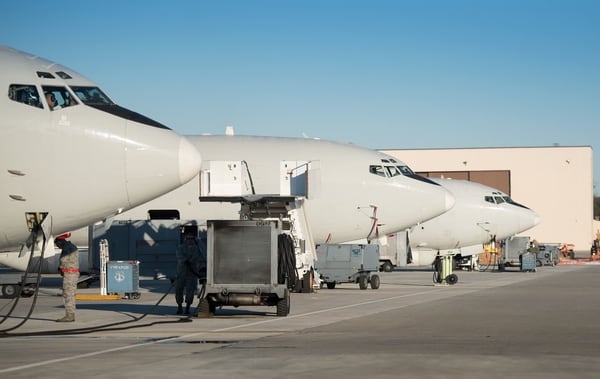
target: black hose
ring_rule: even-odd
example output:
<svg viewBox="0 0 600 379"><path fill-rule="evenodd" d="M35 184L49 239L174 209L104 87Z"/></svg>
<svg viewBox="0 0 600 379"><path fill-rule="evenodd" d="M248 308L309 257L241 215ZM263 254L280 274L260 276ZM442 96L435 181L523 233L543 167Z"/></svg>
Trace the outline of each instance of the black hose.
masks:
<svg viewBox="0 0 600 379"><path fill-rule="evenodd" d="M278 236L278 284L287 284L287 288L291 290L295 288L299 279L296 268L296 258L294 248L294 243L292 237L288 234L283 233Z"/></svg>
<svg viewBox="0 0 600 379"><path fill-rule="evenodd" d="M129 320L111 323L101 325L92 327L71 329L57 331L55 330L34 332L22 333L7 333L4 331L0 332L0 338L12 337L29 336L56 335L66 335L85 334L100 331L114 331L138 328L162 324L167 324L185 322L191 321L190 317L177 318L177 320L159 321L137 325L132 325L120 327L115 327L117 326L139 321L146 317L155 308L159 305L170 292L174 285L173 281L170 287L151 309L149 311L142 315Z"/></svg>
<svg viewBox="0 0 600 379"><path fill-rule="evenodd" d="M32 243L30 254L28 261L27 267L22 277L22 279L12 306L9 311L0 322L0 324L4 323L12 314L17 305L18 304L30 270L32 266L35 247L35 243L37 242L38 234L41 230L40 224L33 228L30 236ZM28 313L20 323L10 328L0 330L0 333L4 333L18 328L28 321L34 309L37 302L38 290L41 282L42 274L42 266L47 240L45 235L42 231L42 247L38 264L36 283L34 297Z"/></svg>
<svg viewBox="0 0 600 379"><path fill-rule="evenodd" d="M433 278L432 278L434 283L442 283L443 280L442 275L442 267L441 258L438 254L438 256L436 256L433 263L432 262L433 274Z"/></svg>

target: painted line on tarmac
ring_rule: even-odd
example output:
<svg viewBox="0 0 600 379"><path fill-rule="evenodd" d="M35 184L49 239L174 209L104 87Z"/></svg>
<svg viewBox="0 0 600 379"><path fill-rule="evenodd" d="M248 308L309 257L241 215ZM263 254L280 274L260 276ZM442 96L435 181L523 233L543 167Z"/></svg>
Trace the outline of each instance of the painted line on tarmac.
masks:
<svg viewBox="0 0 600 379"><path fill-rule="evenodd" d="M401 295L380 299L372 300L360 303L357 303L314 311L295 315L288 316L284 318L276 318L252 322L214 330L209 332L206 331L168 338L118 347L87 353L61 358L49 360L18 366L8 368L0 370L0 374L5 373L18 371L47 365L96 356L109 353L122 351L147 346L184 339L217 332L223 332L275 322L309 316L363 306L382 302L427 294L433 292L431 290L408 294Z"/></svg>

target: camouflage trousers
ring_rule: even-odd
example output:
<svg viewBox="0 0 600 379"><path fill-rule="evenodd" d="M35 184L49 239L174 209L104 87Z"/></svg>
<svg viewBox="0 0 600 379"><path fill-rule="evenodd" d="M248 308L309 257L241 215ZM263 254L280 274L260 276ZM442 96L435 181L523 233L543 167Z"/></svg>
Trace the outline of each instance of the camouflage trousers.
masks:
<svg viewBox="0 0 600 379"><path fill-rule="evenodd" d="M77 284L79 276L78 272L74 273L63 273L63 297L65 310L66 314L75 314L76 305L76 301L75 297L77 288Z"/></svg>

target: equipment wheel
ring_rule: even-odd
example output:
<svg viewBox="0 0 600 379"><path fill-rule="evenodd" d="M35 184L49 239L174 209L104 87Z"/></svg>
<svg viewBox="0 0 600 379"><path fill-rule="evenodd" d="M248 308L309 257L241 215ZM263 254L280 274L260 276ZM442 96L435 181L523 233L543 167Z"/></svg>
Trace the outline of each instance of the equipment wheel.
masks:
<svg viewBox="0 0 600 379"><path fill-rule="evenodd" d="M8 298L12 298L16 297L19 288L20 287L14 284L6 284L2 286L2 294L3 296Z"/></svg>
<svg viewBox="0 0 600 379"><path fill-rule="evenodd" d="M22 289L21 294L22 297L31 297L35 292L35 285L33 284L28 284Z"/></svg>
<svg viewBox="0 0 600 379"><path fill-rule="evenodd" d="M543 265L542 261L540 260L536 260L536 267L542 267Z"/></svg>
<svg viewBox="0 0 600 379"><path fill-rule="evenodd" d="M370 284L371 288L375 290L379 288L380 284L380 279L378 275L372 275L370 278Z"/></svg>
<svg viewBox="0 0 600 379"><path fill-rule="evenodd" d="M358 283L359 281L359 288L362 290L366 290L368 286L368 277L365 275L360 275L359 278Z"/></svg>
<svg viewBox="0 0 600 379"><path fill-rule="evenodd" d="M277 302L277 316L280 317L284 317L288 315L290 311L290 295L288 290L287 287L284 291L284 297Z"/></svg>
<svg viewBox="0 0 600 379"><path fill-rule="evenodd" d="M385 272L392 272L393 270L393 265L388 261L387 261L382 264L382 271Z"/></svg>
<svg viewBox="0 0 600 379"><path fill-rule="evenodd" d="M326 284L328 289L335 289L336 285L336 284L335 280L334 282L327 282Z"/></svg>
<svg viewBox="0 0 600 379"><path fill-rule="evenodd" d="M455 274L451 274L446 277L446 281L449 285L453 285L457 283L458 281L458 276Z"/></svg>

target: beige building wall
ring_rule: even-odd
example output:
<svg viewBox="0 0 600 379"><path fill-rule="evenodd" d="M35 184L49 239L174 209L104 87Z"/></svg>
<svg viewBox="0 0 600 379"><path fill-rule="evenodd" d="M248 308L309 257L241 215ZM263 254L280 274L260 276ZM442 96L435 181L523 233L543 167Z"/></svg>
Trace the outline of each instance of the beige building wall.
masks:
<svg viewBox="0 0 600 379"><path fill-rule="evenodd" d="M596 233L593 223L593 155L591 146L572 147L475 148L457 149L379 150L399 159L407 164L415 171L461 171L510 170L510 194L513 200L529 207L540 215L542 221L535 227L520 234L548 243L573 243L576 251L589 250Z"/></svg>

